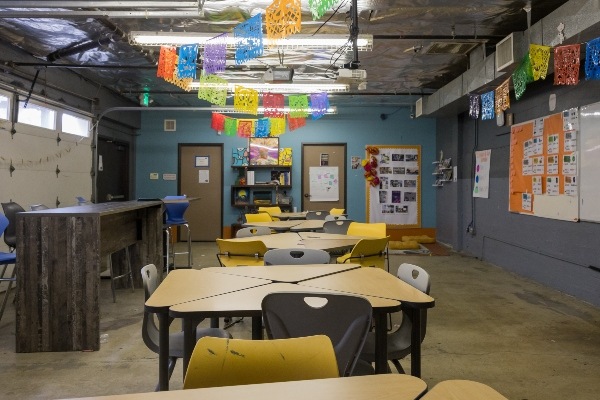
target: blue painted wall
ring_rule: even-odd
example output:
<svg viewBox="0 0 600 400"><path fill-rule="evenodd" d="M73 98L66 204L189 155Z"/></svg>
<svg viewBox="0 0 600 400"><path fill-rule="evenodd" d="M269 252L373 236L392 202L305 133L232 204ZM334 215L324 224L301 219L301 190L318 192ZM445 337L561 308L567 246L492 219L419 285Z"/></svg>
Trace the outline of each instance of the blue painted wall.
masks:
<svg viewBox="0 0 600 400"><path fill-rule="evenodd" d="M421 145L422 193L422 216L421 223L423 227L436 227L436 204L432 161L436 159L436 119L419 118L410 119L410 108L404 108L382 121L379 114L395 112L397 108L359 107L339 107L339 114L326 116L317 121L307 120L307 126L280 136L280 146L293 148L292 196L296 206L300 206L301 175L300 160L302 143L335 142L347 143L347 213L357 221L365 221L366 209L365 181L362 169L352 170L350 166L351 156L365 157L365 145ZM232 147L247 147L247 139L218 135L210 127L210 113L206 111L143 112L141 133L136 142L136 197L163 197L177 192L177 181L162 181L162 173L177 173L177 149L179 143L224 143L224 225L235 223L240 211L230 206L230 184L235 182L236 172L230 167ZM163 132L163 119L175 119L177 123L177 132ZM160 180L149 180L150 172L158 172Z"/></svg>

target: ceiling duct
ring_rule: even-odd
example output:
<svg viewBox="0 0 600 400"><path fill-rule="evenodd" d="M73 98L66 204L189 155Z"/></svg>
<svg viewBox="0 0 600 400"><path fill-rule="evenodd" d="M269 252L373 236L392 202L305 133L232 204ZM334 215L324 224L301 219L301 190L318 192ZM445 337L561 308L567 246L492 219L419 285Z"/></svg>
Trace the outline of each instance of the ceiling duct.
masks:
<svg viewBox="0 0 600 400"><path fill-rule="evenodd" d="M443 54L462 55L466 55L469 53L481 43L479 42L433 42L427 49L423 54Z"/></svg>
<svg viewBox="0 0 600 400"><path fill-rule="evenodd" d="M523 39L523 32L515 32L512 33L502 40L496 45L495 58L496 71L499 72L515 64L516 59L519 63L524 54L521 50Z"/></svg>

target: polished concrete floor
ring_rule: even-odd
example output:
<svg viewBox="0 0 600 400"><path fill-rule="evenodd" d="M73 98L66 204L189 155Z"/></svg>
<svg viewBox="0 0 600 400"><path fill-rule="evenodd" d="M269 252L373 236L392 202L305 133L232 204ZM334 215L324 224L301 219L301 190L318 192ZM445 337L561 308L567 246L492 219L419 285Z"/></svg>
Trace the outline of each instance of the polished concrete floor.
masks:
<svg viewBox="0 0 600 400"><path fill-rule="evenodd" d="M409 262L422 266L432 275L431 295L436 299L436 306L429 312L427 335L423 344L422 377L430 387L440 381L450 379L469 379L489 384L508 398L517 400L600 399L600 309L475 259L455 253L449 256L392 256L392 274L400 263ZM10 303L0 325L0 399L53 399L153 391L157 381L157 356L145 347L140 334L144 297L143 290L118 290L116 305L112 303L109 281L102 280L101 305L101 334L108 335L99 352L38 353L15 354L14 307ZM194 243L194 268L217 265L214 244ZM250 319L229 328L235 338L250 338ZM171 389L182 387L182 372L178 365L171 381ZM409 372L409 359L401 362Z"/></svg>

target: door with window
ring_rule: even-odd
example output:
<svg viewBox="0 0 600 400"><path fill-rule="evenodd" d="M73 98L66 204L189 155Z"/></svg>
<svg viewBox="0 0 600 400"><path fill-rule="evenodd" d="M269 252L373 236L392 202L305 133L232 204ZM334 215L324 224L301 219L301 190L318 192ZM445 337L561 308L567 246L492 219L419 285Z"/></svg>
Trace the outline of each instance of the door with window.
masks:
<svg viewBox="0 0 600 400"><path fill-rule="evenodd" d="M179 144L179 193L187 195L191 199L189 208L186 210L185 217L188 221L193 241L214 241L222 236L223 206L223 144ZM183 236L180 240L187 240Z"/></svg>
<svg viewBox="0 0 600 400"><path fill-rule="evenodd" d="M302 148L302 199L301 210L321 210L328 211L332 208L346 208L346 143L303 143Z"/></svg>
<svg viewBox="0 0 600 400"><path fill-rule="evenodd" d="M97 189L96 202L101 203L115 201L124 201L129 200L129 143L98 137L98 162Z"/></svg>

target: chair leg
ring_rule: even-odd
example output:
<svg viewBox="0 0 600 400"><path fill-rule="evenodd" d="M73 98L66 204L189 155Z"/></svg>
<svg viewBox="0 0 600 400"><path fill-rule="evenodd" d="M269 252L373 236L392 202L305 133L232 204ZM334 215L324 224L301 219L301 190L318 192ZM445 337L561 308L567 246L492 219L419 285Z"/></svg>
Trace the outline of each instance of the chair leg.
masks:
<svg viewBox="0 0 600 400"><path fill-rule="evenodd" d="M129 247L125 248L127 263L127 274L129 275L129 279L132 291L133 293L135 290L133 278L133 274L132 270L130 254Z"/></svg>
<svg viewBox="0 0 600 400"><path fill-rule="evenodd" d="M170 248L171 234L170 227L165 228L165 240L166 242L164 260L165 258L165 267L167 275L169 273L170 261Z"/></svg>
<svg viewBox="0 0 600 400"><path fill-rule="evenodd" d="M9 265L5 264L1 276L0 274L1 281L6 281L8 282L8 286L5 292L4 297L0 311L0 320L2 319L3 315L9 295L12 285L12 283L16 281L16 266L14 266L12 274L10 278L4 278L4 275L8 266Z"/></svg>
<svg viewBox="0 0 600 400"><path fill-rule="evenodd" d="M113 303L116 303L116 289L114 279L114 275L112 259L113 254L112 253L108 255L108 264L110 276L111 290L112 291Z"/></svg>
<svg viewBox="0 0 600 400"><path fill-rule="evenodd" d="M187 235L188 255L188 268L191 268L192 266L192 251L191 232L189 226L189 224L185 224L185 225L187 229Z"/></svg>
<svg viewBox="0 0 600 400"><path fill-rule="evenodd" d="M392 360L391 360L394 365L400 374L405 374L405 372L399 361L400 360L394 359Z"/></svg>

